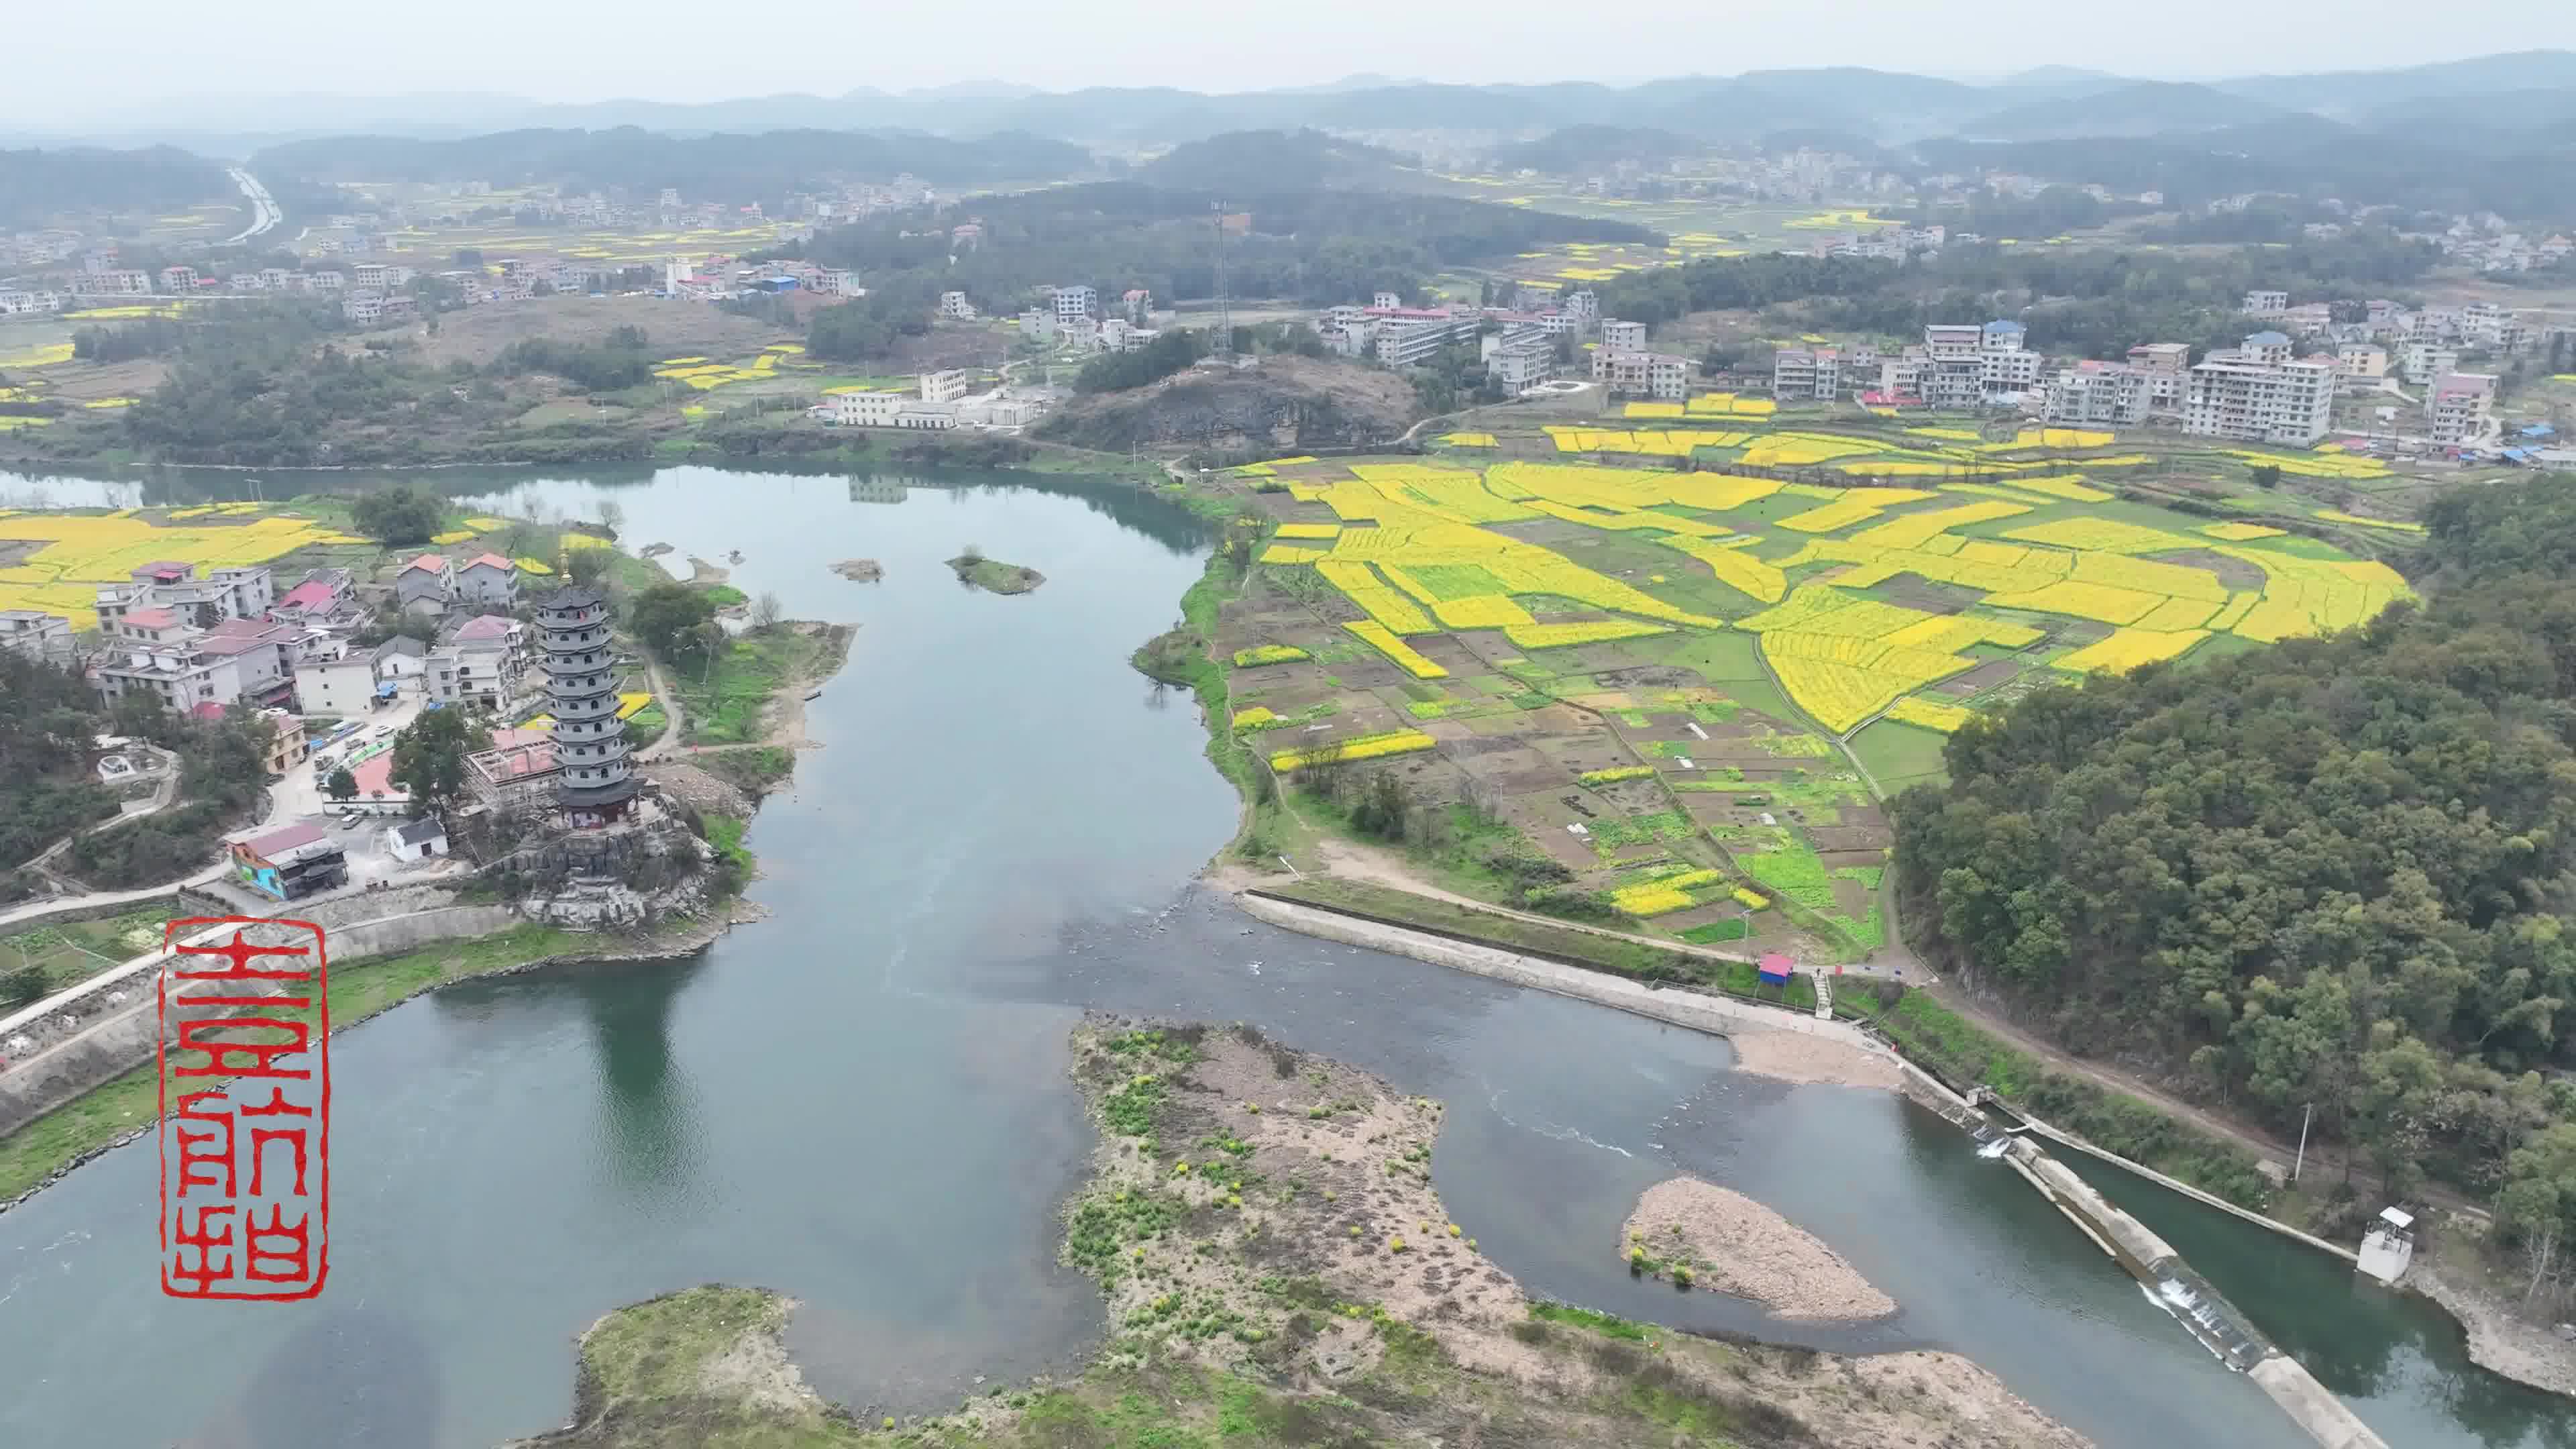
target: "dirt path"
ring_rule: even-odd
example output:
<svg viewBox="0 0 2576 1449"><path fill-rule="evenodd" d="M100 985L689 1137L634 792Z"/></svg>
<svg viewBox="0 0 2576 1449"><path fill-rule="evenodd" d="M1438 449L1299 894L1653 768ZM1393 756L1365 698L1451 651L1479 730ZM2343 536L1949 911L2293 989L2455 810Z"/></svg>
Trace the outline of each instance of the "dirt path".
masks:
<svg viewBox="0 0 2576 1449"><path fill-rule="evenodd" d="M1333 875L1369 882L1473 909L1485 913L1564 930L1576 931L1670 950L1677 953L1739 963L1754 957L1671 939L1646 936L1508 908L1442 889L1413 874L1408 864L1392 852L1320 835L1315 846Z"/></svg>
<svg viewBox="0 0 2576 1449"><path fill-rule="evenodd" d="M676 694L669 689L658 661L648 660L646 666L647 679L655 700L661 704L667 720L665 731L654 743L635 753L633 758L640 763L664 757L674 752L682 735L686 721L684 707Z"/></svg>
<svg viewBox="0 0 2576 1449"><path fill-rule="evenodd" d="M1925 987L1938 1001L1972 1023L2060 1071L2083 1078L2108 1089L2140 1099L2214 1137L2237 1144L2285 1172L2297 1166L2304 1181L2308 1173L2341 1175L2348 1167L2345 1151L2311 1137L2301 1167L2296 1144L2282 1141L2249 1124L2212 1113L2130 1073L2074 1056L1981 1007L1953 985ZM2429 1184L2412 1189L2413 1194L2480 1223L2491 1221L2489 1211L2464 1196ZM2367 1166L2353 1164L2367 1177Z"/></svg>

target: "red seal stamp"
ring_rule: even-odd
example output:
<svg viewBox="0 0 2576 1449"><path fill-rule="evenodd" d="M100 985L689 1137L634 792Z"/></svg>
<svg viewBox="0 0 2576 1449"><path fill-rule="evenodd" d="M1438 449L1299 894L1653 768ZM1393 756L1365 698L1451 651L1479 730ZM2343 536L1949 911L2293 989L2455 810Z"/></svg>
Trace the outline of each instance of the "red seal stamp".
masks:
<svg viewBox="0 0 2576 1449"><path fill-rule="evenodd" d="M241 917L201 917L170 921L164 934L169 957L158 979L160 1147L160 1282L165 1293L178 1297L253 1301L311 1299L321 1292L328 1270L330 1072L327 957L323 929L309 922Z"/></svg>

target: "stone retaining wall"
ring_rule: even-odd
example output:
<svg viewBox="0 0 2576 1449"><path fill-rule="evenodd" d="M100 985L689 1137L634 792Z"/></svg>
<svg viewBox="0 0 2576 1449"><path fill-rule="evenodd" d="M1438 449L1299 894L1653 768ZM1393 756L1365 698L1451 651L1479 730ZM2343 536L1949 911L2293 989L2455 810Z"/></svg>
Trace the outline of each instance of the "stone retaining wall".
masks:
<svg viewBox="0 0 2576 1449"><path fill-rule="evenodd" d="M50 1039L0 1073L0 1136L6 1134L120 1074L152 1060L159 1028L155 982L158 967L146 967L104 984L47 1016ZM330 960L335 966L409 950L438 941L479 937L506 929L519 920L506 906L485 905L443 907L326 928ZM74 1024L67 1028L57 1024L67 1016Z"/></svg>

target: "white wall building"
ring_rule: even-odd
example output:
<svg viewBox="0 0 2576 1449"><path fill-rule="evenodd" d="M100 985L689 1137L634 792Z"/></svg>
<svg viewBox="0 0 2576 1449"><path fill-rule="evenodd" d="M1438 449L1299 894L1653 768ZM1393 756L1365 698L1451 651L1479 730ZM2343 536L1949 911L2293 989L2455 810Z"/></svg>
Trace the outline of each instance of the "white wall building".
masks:
<svg viewBox="0 0 2576 1449"><path fill-rule="evenodd" d="M2246 348L2215 352L2192 369L2182 425L2188 434L2306 447L2323 438L2330 425L2336 373L2335 363L2323 357L2294 361L2286 359L2286 339L2275 333L2258 333L2248 338ZM2265 339L2280 338L2277 348Z"/></svg>
<svg viewBox="0 0 2576 1449"><path fill-rule="evenodd" d="M1841 382L1841 355L1835 348L1788 349L1775 352L1773 386L1774 397L1783 400L1812 400L1831 401L1838 396Z"/></svg>
<svg viewBox="0 0 2576 1449"><path fill-rule="evenodd" d="M1058 286L1053 289L1052 313L1060 324L1067 323L1094 315L1097 309L1097 291L1089 285Z"/></svg>
<svg viewBox="0 0 2576 1449"><path fill-rule="evenodd" d="M2499 379L2493 374L2454 373L2443 376L2428 388L2425 407L2429 437L2436 443L2447 446L2473 445L2483 442L2492 424L2492 407Z"/></svg>
<svg viewBox="0 0 2576 1449"><path fill-rule="evenodd" d="M1640 352L1645 350L1647 340L1645 323L1605 318L1600 324L1601 350L1625 352Z"/></svg>
<svg viewBox="0 0 2576 1449"><path fill-rule="evenodd" d="M2142 425L2150 412L2151 376L2143 369L2125 364L2086 360L2056 372L2048 387L2042 414L2047 422L2066 425L2122 427Z"/></svg>

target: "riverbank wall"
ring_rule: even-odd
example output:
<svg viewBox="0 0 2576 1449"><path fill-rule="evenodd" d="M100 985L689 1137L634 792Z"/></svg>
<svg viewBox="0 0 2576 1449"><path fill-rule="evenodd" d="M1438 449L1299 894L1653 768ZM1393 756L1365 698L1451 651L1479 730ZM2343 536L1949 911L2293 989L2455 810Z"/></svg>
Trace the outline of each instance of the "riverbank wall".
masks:
<svg viewBox="0 0 2576 1449"><path fill-rule="evenodd" d="M1658 988L1636 981L1303 903L1246 891L1236 897L1239 907L1259 920L1307 935L1382 951L1601 1005L1719 1036L1746 1029L1785 1031L1837 1041L1862 1052L1895 1060L1892 1052L1852 1024L1791 1009L1674 988Z"/></svg>
<svg viewBox="0 0 2576 1449"><path fill-rule="evenodd" d="M72 996L47 1002L45 1021L59 1036L0 1071L0 1136L4 1136L123 1073L151 1061L163 1032L156 996L156 978L166 957L156 952L82 984ZM443 941L479 937L508 929L519 920L507 907L495 905L451 905L329 927L328 950L334 964L351 963Z"/></svg>
<svg viewBox="0 0 2576 1449"><path fill-rule="evenodd" d="M2283 1353L2241 1316L2240 1312L2184 1262L2176 1250L2027 1138L2016 1138L2006 1158L2027 1181L2128 1271L2211 1352L2252 1379L2286 1414L2325 1449L2389 1449L2382 1439L2296 1360Z"/></svg>

